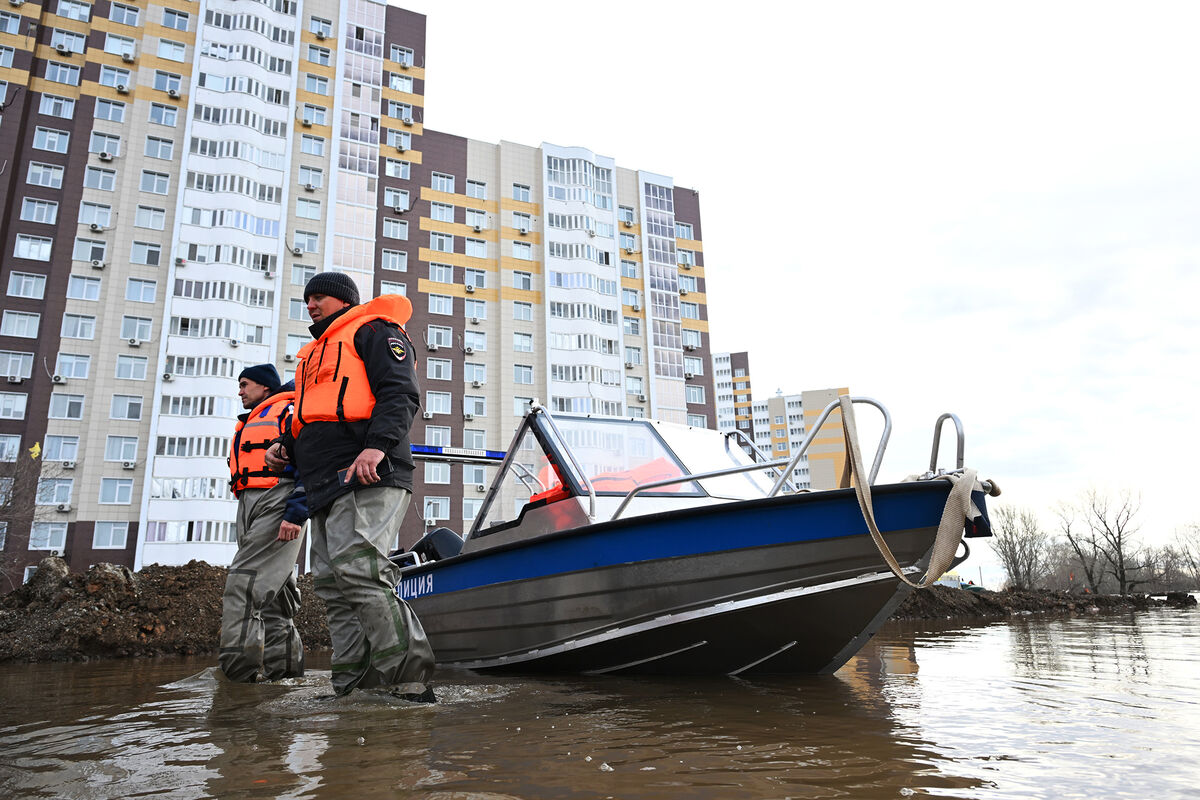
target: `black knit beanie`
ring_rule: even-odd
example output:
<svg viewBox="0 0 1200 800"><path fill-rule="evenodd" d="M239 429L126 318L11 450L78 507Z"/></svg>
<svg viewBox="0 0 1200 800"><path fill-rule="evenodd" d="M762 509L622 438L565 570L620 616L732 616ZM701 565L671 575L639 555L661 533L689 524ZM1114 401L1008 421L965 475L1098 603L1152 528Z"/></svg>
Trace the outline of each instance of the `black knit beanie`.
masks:
<svg viewBox="0 0 1200 800"><path fill-rule="evenodd" d="M307 283L304 290L304 298L306 302L311 295L320 294L337 298L352 305L357 305L360 301L358 289L352 278L343 273L335 272L325 272L314 275Z"/></svg>
<svg viewBox="0 0 1200 800"><path fill-rule="evenodd" d="M246 378L267 388L273 393L279 390L281 383L281 379L274 365L270 363L266 363L247 367L239 374L238 379Z"/></svg>

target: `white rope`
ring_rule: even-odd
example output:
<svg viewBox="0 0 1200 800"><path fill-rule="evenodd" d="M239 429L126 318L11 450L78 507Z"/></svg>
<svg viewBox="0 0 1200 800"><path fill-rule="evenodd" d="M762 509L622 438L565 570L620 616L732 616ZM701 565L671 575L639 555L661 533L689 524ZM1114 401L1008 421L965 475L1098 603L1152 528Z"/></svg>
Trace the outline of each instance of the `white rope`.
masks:
<svg viewBox="0 0 1200 800"><path fill-rule="evenodd" d="M935 538L928 569L918 584L906 576L879 529L874 514L869 477L863 465L858 439L852 399L844 395L839 398L842 415L843 428L851 476L861 510L875 545L892 572L903 582L914 588L924 588L939 579L952 564L963 535L965 520L976 517L980 512L971 503L971 490L983 488L978 483L975 470L965 470L960 474L948 474L940 476L953 484L945 505Z"/></svg>

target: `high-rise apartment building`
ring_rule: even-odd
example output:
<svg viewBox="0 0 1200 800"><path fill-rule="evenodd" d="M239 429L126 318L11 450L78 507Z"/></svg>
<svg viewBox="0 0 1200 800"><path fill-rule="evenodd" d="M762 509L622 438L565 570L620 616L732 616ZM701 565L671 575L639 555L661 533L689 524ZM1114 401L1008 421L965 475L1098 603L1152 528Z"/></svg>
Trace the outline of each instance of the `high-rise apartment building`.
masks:
<svg viewBox="0 0 1200 800"><path fill-rule="evenodd" d="M238 404L235 377L245 365L271 361L290 378L296 351L309 338L302 286L317 271L338 270L353 276L364 296L406 293L415 309L407 330L416 345L424 411L411 432L414 443L504 450L530 397L558 411L643 415L709 427L716 423L698 197L666 176L619 167L613 159L582 148L484 143L425 129L425 17L373 0L225 0L143 3L11 0L0 13L0 186L0 280L4 288L0 359L0 567L13 578L49 551L62 552L78 568L93 563L227 563L233 552L233 502L225 460ZM418 466L413 506L399 541L415 540L428 521L460 528L469 525L491 475L485 466L426 461Z"/></svg>
<svg viewBox="0 0 1200 800"><path fill-rule="evenodd" d="M712 358L716 395L717 429L725 432L740 431L762 455L772 460L789 458L797 452L825 407L850 391L846 388L803 391L799 394L786 395L779 389L774 396L763 399L754 398L747 352L723 353L714 353ZM840 482L846 457L840 411L834 409L791 474L797 489L835 489Z"/></svg>

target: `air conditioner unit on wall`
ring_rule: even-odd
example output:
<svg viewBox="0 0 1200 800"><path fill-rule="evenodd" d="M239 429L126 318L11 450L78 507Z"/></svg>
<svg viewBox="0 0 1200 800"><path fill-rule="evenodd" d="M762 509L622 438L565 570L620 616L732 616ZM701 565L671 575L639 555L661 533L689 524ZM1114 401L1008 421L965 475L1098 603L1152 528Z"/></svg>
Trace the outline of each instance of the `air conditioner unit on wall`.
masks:
<svg viewBox="0 0 1200 800"><path fill-rule="evenodd" d="M422 419L432 419L434 415L431 411L426 410L422 412Z"/></svg>
<svg viewBox="0 0 1200 800"><path fill-rule="evenodd" d="M173 373L167 372L162 373L162 379L164 382L168 382L172 381L174 377Z"/></svg>
<svg viewBox="0 0 1200 800"><path fill-rule="evenodd" d="M133 53L127 52L122 53L122 61L126 63L132 63L135 61L135 57Z"/></svg>
<svg viewBox="0 0 1200 800"><path fill-rule="evenodd" d="M467 293L473 293L475 290L475 286L472 284L467 284L463 287Z"/></svg>
<svg viewBox="0 0 1200 800"><path fill-rule="evenodd" d="M477 484L476 489L477 492L483 493L487 491L487 485L480 483L482 484Z"/></svg>
<svg viewBox="0 0 1200 800"><path fill-rule="evenodd" d="M176 89L169 89L167 93L169 98L174 99L179 99L181 93Z"/></svg>
<svg viewBox="0 0 1200 800"><path fill-rule="evenodd" d="M72 510L71 506L67 503L59 503L56 508L58 512L69 512Z"/></svg>
<svg viewBox="0 0 1200 800"><path fill-rule="evenodd" d="M52 384L63 384L67 383L67 379L64 375L56 374L52 376Z"/></svg>
<svg viewBox="0 0 1200 800"><path fill-rule="evenodd" d="M298 247L292 247L292 254L296 256L301 256L304 252L302 248Z"/></svg>
<svg viewBox="0 0 1200 800"><path fill-rule="evenodd" d="M295 361L295 354L286 354L282 357L284 361L290 363Z"/></svg>
<svg viewBox="0 0 1200 800"><path fill-rule="evenodd" d="M61 461L61 469L72 470L76 468L76 462L72 460Z"/></svg>
<svg viewBox="0 0 1200 800"><path fill-rule="evenodd" d="M475 352L473 347L471 346L468 346L464 347L464 353L467 355L471 355Z"/></svg>
<svg viewBox="0 0 1200 800"><path fill-rule="evenodd" d="M474 413L469 412L465 412L463 416L465 421L473 421L475 417Z"/></svg>
<svg viewBox="0 0 1200 800"><path fill-rule="evenodd" d="M103 227L98 223L89 223L89 230L93 232L99 232L103 231Z"/></svg>
<svg viewBox="0 0 1200 800"><path fill-rule="evenodd" d="M91 267L95 269L105 269L106 263L99 259L93 259L91 262Z"/></svg>
<svg viewBox="0 0 1200 800"><path fill-rule="evenodd" d="M128 345L131 347L140 347L141 342L138 338L132 337L127 340Z"/></svg>
<svg viewBox="0 0 1200 800"><path fill-rule="evenodd" d="M122 463L122 468L126 470L131 470L136 469L136 462L132 461L126 461Z"/></svg>
<svg viewBox="0 0 1200 800"><path fill-rule="evenodd" d="M121 94L125 94L129 93L129 87L125 84L118 84L114 87L117 92Z"/></svg>
<svg viewBox="0 0 1200 800"><path fill-rule="evenodd" d="M482 382L478 380L473 380L471 384L473 388L481 388L482 386Z"/></svg>
<svg viewBox="0 0 1200 800"><path fill-rule="evenodd" d="M24 378L18 375L9 375L6 379L8 384L20 384L24 382Z"/></svg>

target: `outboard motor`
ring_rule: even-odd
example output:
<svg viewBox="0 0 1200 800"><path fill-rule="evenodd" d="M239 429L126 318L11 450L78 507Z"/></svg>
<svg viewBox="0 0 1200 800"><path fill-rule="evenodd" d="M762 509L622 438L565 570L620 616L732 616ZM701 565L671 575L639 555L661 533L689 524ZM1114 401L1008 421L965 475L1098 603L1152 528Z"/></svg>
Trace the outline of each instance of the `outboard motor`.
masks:
<svg viewBox="0 0 1200 800"><path fill-rule="evenodd" d="M408 551L416 554L423 561L434 561L452 557L457 555L461 552L464 542L461 536L449 528L443 527L437 527L426 534Z"/></svg>

